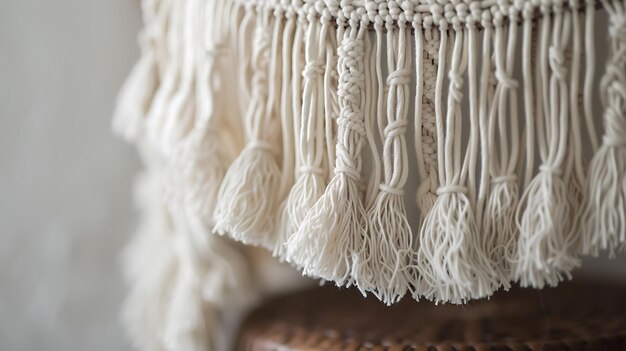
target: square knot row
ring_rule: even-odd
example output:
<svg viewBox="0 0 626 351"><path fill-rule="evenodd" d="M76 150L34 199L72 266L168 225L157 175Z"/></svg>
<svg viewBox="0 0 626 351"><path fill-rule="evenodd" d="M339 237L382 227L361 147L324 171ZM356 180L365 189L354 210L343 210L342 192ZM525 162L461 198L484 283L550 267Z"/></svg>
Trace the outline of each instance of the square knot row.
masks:
<svg viewBox="0 0 626 351"><path fill-rule="evenodd" d="M366 132L364 122L362 118L360 113L347 109L343 109L340 113L340 115L337 121L338 126L346 128L348 131L356 133L360 136L364 136Z"/></svg>

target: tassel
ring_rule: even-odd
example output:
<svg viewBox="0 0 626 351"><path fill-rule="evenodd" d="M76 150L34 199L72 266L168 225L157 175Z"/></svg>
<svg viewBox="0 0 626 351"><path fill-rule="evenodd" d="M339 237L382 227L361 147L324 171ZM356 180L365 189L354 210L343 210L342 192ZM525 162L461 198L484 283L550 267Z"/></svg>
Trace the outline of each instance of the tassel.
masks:
<svg viewBox="0 0 626 351"><path fill-rule="evenodd" d="M249 306L254 297L253 290L249 283L251 279L248 265L243 256L222 238L207 233L203 219L187 211L183 207L170 205L176 233L174 245L178 267L170 301L164 333L163 342L167 350L200 350L215 349L227 341L224 334L219 332L221 322L220 314L226 306Z"/></svg>
<svg viewBox="0 0 626 351"><path fill-rule="evenodd" d="M467 157L474 157L467 154L462 170L460 153L461 131L460 107L462 100L462 74L467 63L467 51L463 49L465 41L463 28L459 22L454 24L454 46L449 74L450 82L447 117L445 123L441 106L441 99L448 35L446 21L440 22L441 38L437 79L436 104L438 149L444 151L439 154L440 175L440 187L437 191L437 200L425 219L420 231L420 245L417 257L418 267L423 281L426 298L439 302L463 303L469 299L490 295L492 287L491 274L488 259L482 249L477 233L477 226L467 187L463 185L467 177Z"/></svg>
<svg viewBox="0 0 626 351"><path fill-rule="evenodd" d="M381 18L374 23L375 37L375 46L369 36L365 36L365 86L364 90L365 96L364 100L365 106L365 127L366 141L369 147L371 163L369 173L369 180L365 199L366 209L371 208L376 200L381 179L381 163L377 136L375 134L377 119L384 114L385 96L385 83L382 73L381 59L383 39L383 22ZM369 291L377 294L377 280L382 269L379 254L378 233L367 229L365 235L361 249L357 252L359 265L353 266L352 277L359 277L355 281L357 287L365 297Z"/></svg>
<svg viewBox="0 0 626 351"><path fill-rule="evenodd" d="M440 45L439 30L433 30L432 23L428 22L422 23L420 17L414 18L416 57L416 79L415 127L414 134L417 163L420 180L417 190L417 203L420 214L419 227L420 234L424 220L436 202L437 197L436 192L438 185L438 169L437 130L435 108L435 104L437 69L439 66L438 49ZM420 250L421 241L414 239L412 273L414 284L410 287L412 296L415 300L419 300L423 295L427 294L430 288L421 276L422 268L418 267L421 262L417 256Z"/></svg>
<svg viewBox="0 0 626 351"><path fill-rule="evenodd" d="M326 46L330 25L330 15L327 13L318 20L315 8L311 7L307 16L309 24L305 50L306 65L303 72L304 80L303 102L302 114L300 122L298 155L299 163L299 170L298 177L285 202L282 209L284 226L280 232L287 240L277 241L276 253L284 252L287 261L302 262L304 257L315 254L315 248L310 244L315 241L306 232L304 236L290 236L297 232L300 225L309 211L323 194L326 186L327 163L325 149L324 102L324 69L323 65L326 59ZM288 247L298 247L302 250L283 252Z"/></svg>
<svg viewBox="0 0 626 351"><path fill-rule="evenodd" d="M369 227L366 240L374 240L374 250L378 251L375 266L370 270L375 272L374 294L385 303L389 305L400 300L409 288L411 277L408 269L409 259L413 246L413 235L406 213L403 188L408 176L408 159L405 135L407 120L407 107L409 103L410 63L410 55L407 55L407 29L405 20L399 20L397 29L393 28L393 23L387 21L387 59L389 75L387 81L389 88L387 110L387 119L384 130L383 158L384 182L380 184L380 189L373 204L368 210L367 214ZM355 277L358 286L360 281Z"/></svg>
<svg viewBox="0 0 626 351"><path fill-rule="evenodd" d="M185 31L185 27L184 14L187 1L182 1L178 2L173 2L167 20L166 52L168 53L168 58L167 63L163 69L163 75L147 115L146 122L146 135L148 139L152 144L157 146L160 152L167 155L172 151L163 144L163 136L165 132L170 104L173 97L180 85L181 77L181 71L185 63L183 59Z"/></svg>
<svg viewBox="0 0 626 351"><path fill-rule="evenodd" d="M241 147L233 125L226 118L227 114L224 102L227 98L225 87L221 89L219 83L230 79L226 75L227 70L222 69L223 61L227 61L227 50L221 48L228 39L224 33L225 27L219 20L213 23L207 21L202 23L214 24L212 29L209 25L197 39L201 42L207 42L206 57L203 50L199 50L196 74L199 78L197 82L195 104L196 115L194 128L175 148L171 159L176 185L180 190L185 205L204 219L208 226L212 226L212 214L214 210L220 185L228 166ZM227 17L232 9L204 8L201 3L198 13L212 12L217 11Z"/></svg>
<svg viewBox="0 0 626 351"><path fill-rule="evenodd" d="M302 33L303 27L296 24L298 19L295 10L286 12L287 20L285 27L283 39L283 73L281 114L283 122L283 135L285 156L288 148L295 149L295 145L298 145L299 135L300 116L295 114L297 110L300 111L298 102L302 95L302 91L298 72L300 72L300 57L302 50L303 35ZM286 254L285 243L292 232L288 227L291 223L291 219L286 212L288 204L289 193L286 200L281 205L278 212L278 226L274 248L273 255L283 262ZM295 165L291 164L292 160L284 158L283 172L289 170L292 177L295 175ZM293 162L297 165L300 161L298 152L294 153Z"/></svg>
<svg viewBox="0 0 626 351"><path fill-rule="evenodd" d="M568 97L563 52L569 41L571 14L563 11L562 7L556 7L553 31L553 43L549 50L550 16L544 14L541 32L541 49L539 55L543 57L537 79L543 82L543 96L549 97L549 104L547 98L543 102L546 121L538 120L540 151L543 162L536 177L530 183L521 199L517 214L520 233L518 244L518 256L514 270L514 277L519 280L521 285L542 288L547 284L553 286L565 277L569 278L571 270L579 264L577 258L573 256L568 238L569 229L566 223L570 218L570 206L567 193L567 188L561 174L561 167L567 144L568 116ZM553 74L549 76L547 63L548 51L550 67ZM541 113L540 118L545 118Z"/></svg>
<svg viewBox="0 0 626 351"><path fill-rule="evenodd" d="M303 221L295 237L309 236L316 239L312 244L317 249L313 255L293 264L303 267L303 273L333 281L339 286L351 283L350 274L355 254L361 248L365 230L363 224L365 213L359 188L361 164L360 152L363 146L365 133L361 96L364 83L363 71L364 39L368 24L365 17L361 18L356 12L350 12L349 0L341 0L341 7L349 16L349 30L344 30L346 17L338 16L338 37L343 37L339 52L340 79L338 93L341 110L338 120L335 173L323 195L311 209ZM297 252L305 249L288 242L288 252Z"/></svg>
<svg viewBox="0 0 626 351"><path fill-rule="evenodd" d="M209 311L200 294L199 277L194 268L193 258L194 254L186 241L184 233L178 232L174 249L177 254L178 264L177 277L173 285L171 299L167 313L167 321L164 328L163 338L164 350L205 350L213 348L211 328L214 323L215 311Z"/></svg>
<svg viewBox="0 0 626 351"><path fill-rule="evenodd" d="M123 255L123 263L126 281L129 286L129 291L123 304L121 318L135 348L143 350L157 350L162 349L160 337L163 333L168 300L171 293L171 287L175 277L176 264L173 246L173 236L171 232L171 223L161 197L161 169L152 165L138 178L135 188L136 203L141 212L141 219L134 237L124 250Z"/></svg>
<svg viewBox="0 0 626 351"><path fill-rule="evenodd" d="M159 141L166 155L170 155L193 128L196 114L196 104L195 100L196 90L196 74L199 56L197 43L201 42L199 34L204 19L200 10L201 0L186 0L183 11L184 23L181 33L180 42L180 63L177 86L166 106L162 130L159 136ZM218 6L222 5L223 1L217 1ZM219 14L221 9L217 8Z"/></svg>
<svg viewBox="0 0 626 351"><path fill-rule="evenodd" d="M571 50L566 51L566 57L570 64L571 77L569 86L570 90L569 100L570 104L570 131L569 146L567 152L566 175L565 183L566 182L569 205L571 209L571 218L567 222L569 225L566 246L574 248L578 251L581 244L582 228L581 220L584 214L584 208L583 204L587 196L585 193L584 185L586 181L586 175L583 150L583 137L581 129L581 112L586 108L580 89L581 82L582 52L582 42L584 39L581 26L581 15L577 12L572 12L572 43Z"/></svg>
<svg viewBox="0 0 626 351"><path fill-rule="evenodd" d="M142 53L139 61L135 64L123 85L117 97L116 107L113 116L113 130L128 141L135 141L142 133L148 112L160 83L160 72L158 63L159 57L158 46L164 44L166 11L170 5L166 0L142 0L142 11L144 19L144 28L139 37L139 45Z"/></svg>
<svg viewBox="0 0 626 351"><path fill-rule="evenodd" d="M503 13L497 13L494 20L495 32L495 57L497 86L495 92L495 104L492 105L489 118L489 132L487 140L482 139L489 144L489 153L491 180L490 192L483 215L481 228L486 241L485 248L489 254L498 282L498 286L502 286L507 290L510 286L510 262L514 260L516 237L515 213L517 209L519 197L516 171L519 155L519 138L517 110L517 92L518 82L512 78L517 38L517 23L519 15L515 9L511 8L509 12L510 23L508 36L504 35ZM528 31L530 19L525 19L525 31ZM495 143L499 134L499 143ZM496 135L496 125L499 133Z"/></svg>
<svg viewBox="0 0 626 351"><path fill-rule="evenodd" d="M280 61L277 54L282 24L282 16L274 18L272 39L268 32L272 30L269 11L265 10L256 30L254 50L252 58L254 72L252 96L246 115L248 143L229 168L220 187L216 209L213 217L215 222L214 231L222 235L227 234L234 239L246 244L273 247L273 216L278 205L278 193L280 189L281 170L277 160L280 144L274 144L279 137L279 121L276 114L276 98L275 85L276 69ZM268 75L272 81L268 82Z"/></svg>
<svg viewBox="0 0 626 351"><path fill-rule="evenodd" d="M604 134L601 145L594 156L590 164L587 185L588 200L583 219L583 233L582 252L586 254L597 255L600 250L608 250L612 256L616 249L623 250L626 246L626 89L626 53L626 4L622 1L601 1L609 14L609 35L611 39L611 54L607 63L605 72L600 83L601 98L604 110Z"/></svg>

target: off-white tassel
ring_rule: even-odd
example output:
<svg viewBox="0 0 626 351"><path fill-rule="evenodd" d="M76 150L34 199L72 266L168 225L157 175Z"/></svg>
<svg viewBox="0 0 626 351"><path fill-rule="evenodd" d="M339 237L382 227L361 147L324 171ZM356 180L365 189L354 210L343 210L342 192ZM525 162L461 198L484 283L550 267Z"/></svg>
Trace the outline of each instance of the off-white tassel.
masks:
<svg viewBox="0 0 626 351"><path fill-rule="evenodd" d="M567 247L579 249L582 230L581 221L583 217L584 206L582 206L586 196L584 186L586 182L586 177L583 148L581 112L584 110L584 101L582 97L580 88L581 82L582 52L582 48L584 37L582 32L581 19L581 15L575 11L572 14L572 42L571 49L566 52L566 57L570 63L570 67L571 74L569 86L570 122L570 131L569 146L567 151L566 174L565 179L567 190L569 204L571 209L570 213L571 217L568 223ZM577 6L579 5L577 1L573 1L572 4Z"/></svg>
<svg viewBox="0 0 626 351"><path fill-rule="evenodd" d="M601 146L594 156L589 167L587 187L588 199L583 221L584 226L582 248L583 253L597 255L600 250L608 250L611 255L617 249L623 249L626 245L626 63L626 4L622 1L601 1L609 14L609 30L611 54L606 65L606 70L600 84L601 99L604 109L604 126L605 130Z"/></svg>
<svg viewBox="0 0 626 351"><path fill-rule="evenodd" d="M468 189L464 184L467 178L467 157L475 157L475 155L466 156L462 171L461 166L461 128L462 74L467 64L467 51L463 50L465 33L459 22L454 24L454 48L452 52L449 75L450 83L447 116L444 121L441 103L443 77L447 52L448 30L446 21L439 22L441 38L437 79L436 106L438 139L440 187L437 192L438 197L433 207L427 215L420 231L420 245L417 258L417 263L424 283L425 297L440 302L461 303L471 298L489 295L492 290L491 274L488 260L480 245L472 204L468 196Z"/></svg>
<svg viewBox="0 0 626 351"><path fill-rule="evenodd" d="M300 120L299 143L297 150L299 162L298 177L283 206L283 221L284 225L280 232L287 240L278 240L275 252L283 251L287 248L299 247L297 251L287 250L286 255L287 261L302 262L306 256L315 255L315 246L311 245L316 240L310 237L310 233L298 232L300 225L309 211L323 194L326 187L326 177L328 165L326 158L325 140L324 77L324 69L334 69L330 67L324 68L326 57L326 43L328 39L331 17L327 10L319 20L314 7L311 7L307 16L309 24L305 49L305 57L303 102L302 115ZM290 236L296 232L300 235Z"/></svg>
<svg viewBox="0 0 626 351"><path fill-rule="evenodd" d="M237 240L247 244L271 247L273 243L273 217L279 202L281 171L278 161L280 149L279 120L277 113L278 89L275 89L277 73L277 67L280 67L280 56L277 52L281 39L283 16L271 16L269 10L264 10L257 25L252 59L253 65L253 88L250 104L246 113L246 128L248 143L229 168L220 187L217 206L214 213L215 231L222 235L227 234Z"/></svg>
<svg viewBox="0 0 626 351"><path fill-rule="evenodd" d="M197 36L201 43L207 42L207 50L197 49L196 89L195 110L196 114L194 127L187 137L176 147L171 157L176 186L180 189L184 204L204 219L208 226L212 225L212 214L214 210L218 191L223 177L236 152L242 148L231 123L229 123L224 101L228 98L227 87L218 85L229 80L226 69L220 69L227 59L228 52L222 47L228 39L225 32L226 25L220 20L214 22L202 21L198 23L207 23L207 28L198 30L202 32ZM223 14L220 18L229 18L231 7L225 5L223 1L208 2L206 8L201 4L196 14L201 15L217 12ZM217 8L216 4L223 5Z"/></svg>
<svg viewBox="0 0 626 351"><path fill-rule="evenodd" d="M298 19L295 9L288 9L286 16L287 20L284 27L282 55L283 64L281 96L281 111L284 151L284 156L288 155L287 148L295 149L299 145L300 115L295 115L295 111L300 111L298 102L302 96L300 87L298 74L300 65L298 61L301 53L301 47L303 42L302 27L296 24ZM278 212L276 235L273 252L273 255L281 260L284 260L286 249L284 243L288 240L290 233L285 229L289 224L290 219L285 211L288 198L281 205ZM300 163L299 153L295 151L293 157L289 159L283 157L283 174L288 171L291 178L297 175L297 170L293 169Z"/></svg>
<svg viewBox="0 0 626 351"><path fill-rule="evenodd" d="M565 66L564 49L570 41L571 14L567 12L561 7L556 7L553 27L549 15L544 13L541 31L540 68L537 79L542 82L543 90L538 96L538 100L543 95L543 113L538 114L538 135L541 158L543 162L538 173L529 185L521 199L517 214L520 233L518 244L518 256L514 269L514 275L521 285L541 288L546 285L555 285L565 277L569 277L571 270L580 263L572 254L572 248L568 239L569 229L566 223L570 218L570 205L568 200L567 191L561 172L567 146L568 112L567 70ZM550 47L550 29L553 30L552 44ZM553 74L548 74L548 60Z"/></svg>
<svg viewBox="0 0 626 351"><path fill-rule="evenodd" d="M518 192L518 180L516 171L519 155L519 138L517 110L517 92L518 82L512 78L516 52L517 36L517 22L519 15L514 8L510 8L509 15L508 35L504 35L505 27L502 12L497 12L494 19L495 33L495 57L497 86L495 92L495 102L491 108L489 119L489 127L488 138L482 140L489 145L489 153L491 181L490 192L483 215L481 229L486 241L486 248L496 273L498 284L506 289L510 288L510 262L515 259L516 234L517 230L515 218L519 197ZM525 19L525 33L530 28L528 23L532 19Z"/></svg>
<svg viewBox="0 0 626 351"><path fill-rule="evenodd" d="M378 117L384 114L385 98L385 83L382 73L381 63L383 39L383 19L378 19L374 24L375 36L373 45L370 36L365 37L365 74L364 102L366 107L364 112L366 141L369 147L371 163L369 173L369 181L365 201L365 209L371 208L376 200L381 179L381 164L377 134L376 135ZM378 233L367 229L365 235L361 249L357 252L359 265L354 265L352 275L359 278L355 283L364 296L369 292L377 293L377 285L382 268L379 251Z"/></svg>
<svg viewBox="0 0 626 351"><path fill-rule="evenodd" d="M163 335L163 342L165 350L192 350L199 351L213 348L212 338L214 337L212 328L215 323L216 312L204 303L200 289L200 277L194 264L195 254L186 238L187 234L179 231L176 235L174 248L178 262L178 267L176 279L173 283L171 300L168 305L167 318Z"/></svg>
<svg viewBox="0 0 626 351"><path fill-rule="evenodd" d="M181 72L185 63L189 66L190 62L185 62L185 33L188 32L184 16L185 11L188 1L181 1L177 2L172 2L171 9L168 14L167 25L166 45L168 56L167 63L163 69L162 77L146 119L146 135L149 141L158 148L160 152L167 155L172 151L162 142L169 116L168 112L173 97L179 89L181 80ZM188 43L187 44L192 45L195 43ZM174 126L175 129L180 126Z"/></svg>
<svg viewBox="0 0 626 351"><path fill-rule="evenodd" d="M235 312L234 306L247 306L254 296L247 262L240 253L221 237L207 234L204 220L183 207L170 204L176 235L174 245L178 265L163 337L164 346L169 350L192 350L225 349L217 347L227 342L225 333L221 329L220 313L229 306Z"/></svg>
<svg viewBox="0 0 626 351"><path fill-rule="evenodd" d="M158 140L166 155L170 155L193 128L196 115L196 74L199 56L198 52L200 48L198 44L202 36L202 26L205 20L200 6L203 1L195 0L184 0L185 7L182 12L184 25L181 32L180 63L177 86L171 98L166 106L162 129ZM223 5L223 1L217 1L218 6ZM222 8L218 7L218 14Z"/></svg>
<svg viewBox="0 0 626 351"><path fill-rule="evenodd" d="M479 122L480 154L480 176L477 194L476 205L476 216L478 225L482 228L485 208L491 188L491 175L489 171L490 166L491 154L489 138L489 116L495 102L496 79L494 72L494 56L492 50L494 38L494 27L493 18L490 12L485 12L480 20L483 27L482 56L482 61L479 88L478 106ZM489 247L491 238L488 236L482 235L483 246L485 250L490 251Z"/></svg>
<svg viewBox="0 0 626 351"><path fill-rule="evenodd" d="M349 0L342 0L341 5L349 19L349 28L344 31L346 17L341 16L338 20L338 36L343 38L339 51L340 76L338 93L341 110L338 120L335 173L324 194L307 214L296 235L301 236L307 235L315 239L316 253L309 257L303 257L302 261L293 263L303 267L304 274L311 275L334 281L339 285L351 283L350 274L355 254L361 247L364 234L363 220L365 216L362 194L359 188L361 165L361 151L363 147L365 134L363 111L363 104L361 97L364 81L363 71L364 39L368 24L365 16L361 17L357 12L350 12ZM289 244L288 251L296 252L302 248Z"/></svg>
<svg viewBox="0 0 626 351"><path fill-rule="evenodd" d="M165 20L167 16L167 11L171 6L170 1L164 0L142 0L142 7L144 28L140 34L139 41L142 56L132 69L128 77L124 83L117 98L116 107L113 117L113 130L129 141L135 141L142 133L148 112L160 83L159 56L160 45L164 45L165 39Z"/></svg>
<svg viewBox="0 0 626 351"><path fill-rule="evenodd" d="M387 81L389 88L386 119L383 138L383 164L384 178L374 202L367 212L369 226L366 238L375 238L375 250L378 251L375 276L375 295L388 305L394 303L404 296L410 285L411 277L408 267L413 247L413 234L408 220L404 203L404 192L403 188L408 176L408 159L405 135L409 100L409 86L411 74L410 52L407 48L408 34L406 20L402 19L398 23L399 28L393 28L393 23L387 22L387 61L389 74Z"/></svg>
<svg viewBox="0 0 626 351"><path fill-rule="evenodd" d="M141 219L135 235L123 252L123 261L126 280L129 286L129 291L123 304L121 318L124 325L135 347L141 350L163 350L161 337L164 333L168 304L171 294L176 272L176 262L174 250L174 239L171 222L162 199L162 169L156 165L148 163L148 169L141 174L136 182L135 191L136 203L140 210ZM146 160L154 157L150 155Z"/></svg>

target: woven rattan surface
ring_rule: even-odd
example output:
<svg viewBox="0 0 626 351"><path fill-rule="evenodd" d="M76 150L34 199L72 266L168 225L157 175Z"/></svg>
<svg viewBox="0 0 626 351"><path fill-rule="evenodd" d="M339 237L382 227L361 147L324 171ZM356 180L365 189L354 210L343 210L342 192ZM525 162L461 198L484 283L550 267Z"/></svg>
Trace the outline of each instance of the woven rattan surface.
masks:
<svg viewBox="0 0 626 351"><path fill-rule="evenodd" d="M373 297L362 298L357 291L350 289L337 290L333 287L318 288L275 299L265 304L251 314L242 327L238 341L238 350L254 351L287 350L508 350L626 350L626 287L588 282L584 283L564 283L560 287L541 290L514 289L508 293L498 293L490 300L474 301L464 306L444 305L437 306L427 301L417 302L407 298L388 308Z"/></svg>

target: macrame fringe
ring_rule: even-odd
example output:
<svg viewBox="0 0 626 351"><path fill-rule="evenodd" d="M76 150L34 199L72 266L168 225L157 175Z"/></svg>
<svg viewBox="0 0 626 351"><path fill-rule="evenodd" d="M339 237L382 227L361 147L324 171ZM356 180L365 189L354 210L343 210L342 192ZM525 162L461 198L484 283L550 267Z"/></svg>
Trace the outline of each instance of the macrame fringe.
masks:
<svg viewBox="0 0 626 351"><path fill-rule="evenodd" d="M128 141L135 141L139 135L143 133L146 121L145 121L156 92L160 85L163 66L167 58L163 53L163 48L165 44L166 20L167 9L171 5L169 0L143 0L141 4L144 22L144 27L139 37L139 43L141 51L141 57L133 67L128 77L124 83L118 95L115 110L113 116L113 130Z"/></svg>
<svg viewBox="0 0 626 351"><path fill-rule="evenodd" d="M217 203L214 215L215 231L220 234L227 234L236 240L249 244L272 248L274 243L273 233L274 225L273 214L277 211L281 176L281 169L278 160L281 148L280 138L277 134L279 123L276 109L279 98L275 88L277 72L280 63L278 49L283 21L281 16L272 16L267 10L258 21L254 38L254 50L251 57L253 70L252 95L245 118L248 143L229 168L221 184Z"/></svg>
<svg viewBox="0 0 626 351"><path fill-rule="evenodd" d="M294 130L298 136L297 159L298 169L296 181L289 193L281 209L281 220L282 226L279 230L280 237L277 241L274 254L284 258L290 262L302 262L303 257L315 255L315 241L309 232L299 232L298 229L309 211L325 192L328 163L325 152L324 85L324 64L329 64L327 57L327 43L330 32L330 17L327 13L318 23L314 7L304 8L309 22L306 35L305 58L306 64L302 73L304 79L303 84L301 117L297 124L300 130ZM292 250L296 246L299 250Z"/></svg>
<svg viewBox="0 0 626 351"><path fill-rule="evenodd" d="M316 254L293 263L303 268L304 274L309 274L343 285L352 283L351 273L354 262L356 252L361 248L365 229L364 221L365 215L361 192L359 188L361 163L360 156L365 134L362 102L360 97L364 82L363 70L364 38L367 23L361 23L356 13L352 13L348 29L344 31L345 24L341 23L336 37L341 38L341 44L338 49L339 63L339 88L338 92L340 113L337 123L336 161L334 175L322 196L309 211L294 237L302 237L307 235L316 241L309 243L318 249ZM293 258L298 257L293 254L303 249L305 253L310 248L298 246L304 241L289 241L288 246L288 255Z"/></svg>
<svg viewBox="0 0 626 351"><path fill-rule="evenodd" d="M516 242L516 233L515 212L518 206L519 198L518 180L516 169L518 165L519 149L519 139L517 109L517 92L518 82L512 78L516 53L517 37L518 26L509 26L506 35L501 14L494 19L495 28L494 47L496 87L493 95L494 102L489 112L488 135L484 141L488 150L488 156L491 182L482 220L481 230L486 238L484 248L488 254L496 274L498 284L507 289L510 287L510 265L517 251ZM510 11L510 18L511 22L518 22L519 14L515 11Z"/></svg>
<svg viewBox="0 0 626 351"><path fill-rule="evenodd" d="M443 27L441 31L441 38L435 107L437 117L438 149L444 151L439 153L439 165L444 167L439 170L440 187L437 191L438 197L432 209L427 214L420 232L420 246L417 254L418 268L426 286L424 296L437 302L463 303L471 298L476 298L490 295L493 290L493 274L477 232L477 225L474 210L474 205L470 200L468 194L469 189L464 185L467 175L466 170L461 169L460 141L461 131L460 106L462 99L462 80L461 76L467 65L467 51L465 43L464 33L456 28L453 36L446 32L447 28ZM448 39L453 42L449 74L450 86L447 113L444 120L444 113L441 105L442 95L442 84L446 60Z"/></svg>
<svg viewBox="0 0 626 351"><path fill-rule="evenodd" d="M408 220L404 203L404 185L408 177L408 158L405 134L406 130L409 96L409 85L411 81L410 55L407 51L408 33L406 21L399 21L399 29L394 29L391 23L387 22L387 61L389 74L387 80L388 88L387 119L383 132L383 179L373 203L367 211L367 220L368 226L366 240L377 253L374 258L364 257L359 260L371 266L367 274L376 279L367 282L357 281L357 285L364 291L372 289L374 294L388 305L399 301L410 288L411 273L409 269L411 253L413 248L413 234ZM362 251L369 255L372 250ZM356 277L362 276L357 272Z"/></svg>
<svg viewBox="0 0 626 351"><path fill-rule="evenodd" d="M139 179L135 189L138 205L143 210L142 219L134 237L124 250L123 259L126 280L129 286L129 291L123 305L121 314L122 322L135 347L142 350L157 350L164 349L160 337L164 332L164 327L166 323L167 305L172 292L172 286L175 280L176 264L171 227L165 208L160 197L160 176L155 169L144 173Z"/></svg>
<svg viewBox="0 0 626 351"><path fill-rule="evenodd" d="M609 30L611 53L605 72L600 84L600 88L604 109L604 124L605 130L601 145L592 160L589 169L587 188L588 199L583 221L584 235L582 245L582 251L586 254L597 255L600 250L609 250L612 256L616 249L623 250L626 246L626 100L626 3L622 1L601 1L609 14Z"/></svg>
<svg viewBox="0 0 626 351"><path fill-rule="evenodd" d="M121 90L113 124L119 134L156 154L155 176L165 177L166 195L150 212L130 262L132 287L125 318L141 349L208 349L218 338L207 329L219 330L222 301L241 287L248 263L218 233L247 244L263 246L309 275L344 286L353 285L391 305L407 294L440 302L463 303L514 284L539 288L567 279L579 264L579 252L596 255L602 250L613 252L626 247L626 5L623 0L602 0L609 14L611 52L600 86L605 131L600 143L594 126L593 101L596 56L594 42L595 0L465 2L427 1L279 0L261 1L143 0L145 26L140 37L141 57ZM413 178L417 178L417 215L405 194ZM586 142L594 153L591 162L583 149ZM407 148L414 141L415 159L410 159ZM154 186L152 195L164 190ZM419 176L410 174L414 165Z"/></svg>

